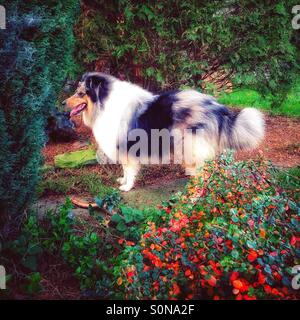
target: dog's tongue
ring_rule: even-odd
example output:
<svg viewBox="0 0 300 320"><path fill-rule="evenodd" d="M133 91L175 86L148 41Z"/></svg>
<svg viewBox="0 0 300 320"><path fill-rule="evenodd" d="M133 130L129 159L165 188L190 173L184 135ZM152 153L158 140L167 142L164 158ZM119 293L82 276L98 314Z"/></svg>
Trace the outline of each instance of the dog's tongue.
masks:
<svg viewBox="0 0 300 320"><path fill-rule="evenodd" d="M71 110L70 114L70 118L71 117L78 114L85 109L87 105L84 103L79 105L78 106Z"/></svg>

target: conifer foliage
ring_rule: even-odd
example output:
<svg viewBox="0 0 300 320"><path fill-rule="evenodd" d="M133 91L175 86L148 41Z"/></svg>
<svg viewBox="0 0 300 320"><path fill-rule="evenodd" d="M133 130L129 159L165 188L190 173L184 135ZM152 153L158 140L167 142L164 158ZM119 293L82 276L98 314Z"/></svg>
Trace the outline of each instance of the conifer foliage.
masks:
<svg viewBox="0 0 300 320"><path fill-rule="evenodd" d="M40 165L42 160L41 149L45 141L44 132L45 121L56 102L59 91L67 76L72 76L75 71L75 65L72 58L74 45L73 26L78 10L78 4L77 0L51 1L44 1L36 0L28 2L15 0L11 1L4 1L3 5L6 9L7 21L5 30L0 30L0 131L0 199L1 203L0 228L2 235L7 236L12 229L13 225L18 222L24 210L33 198Z"/></svg>

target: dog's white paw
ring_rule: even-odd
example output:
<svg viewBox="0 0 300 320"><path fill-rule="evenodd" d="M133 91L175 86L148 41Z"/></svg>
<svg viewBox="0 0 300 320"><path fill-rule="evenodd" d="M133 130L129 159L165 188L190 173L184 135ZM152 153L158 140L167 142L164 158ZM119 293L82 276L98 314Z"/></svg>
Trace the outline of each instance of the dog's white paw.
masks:
<svg viewBox="0 0 300 320"><path fill-rule="evenodd" d="M117 182L121 184L122 185L126 183L126 178L125 177L121 177L117 179Z"/></svg>
<svg viewBox="0 0 300 320"><path fill-rule="evenodd" d="M123 191L127 192L131 190L133 186L134 185L129 184L126 184L122 185L118 188L122 191Z"/></svg>
<svg viewBox="0 0 300 320"><path fill-rule="evenodd" d="M191 176L195 176L197 172L197 171L196 167L187 167L189 168L185 168L185 174Z"/></svg>

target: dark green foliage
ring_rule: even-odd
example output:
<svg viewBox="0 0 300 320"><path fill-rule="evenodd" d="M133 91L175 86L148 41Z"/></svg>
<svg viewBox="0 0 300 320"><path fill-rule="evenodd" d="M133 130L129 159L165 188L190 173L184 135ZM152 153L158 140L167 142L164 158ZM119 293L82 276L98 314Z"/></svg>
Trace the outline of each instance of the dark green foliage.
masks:
<svg viewBox="0 0 300 320"><path fill-rule="evenodd" d="M159 219L159 214L155 208L148 208L143 210L143 211L123 205L120 209L118 213L116 213L111 217L111 221L120 235L126 239L131 241L135 241L139 240L142 232L143 226L148 220L153 219Z"/></svg>
<svg viewBox="0 0 300 320"><path fill-rule="evenodd" d="M5 256L17 254L20 264L30 272L37 272L39 269L38 261L41 261L43 254L50 254L56 256L61 256L66 263L74 270L74 275L79 281L82 291L94 289L94 293L102 297L106 297L112 294L108 292L111 285L113 268L112 267L116 262L118 253L121 248L120 244L116 241L119 237L106 225L105 221L101 221L97 224L90 224L86 221L80 221L74 216L72 203L68 198L65 204L59 208L57 213L49 211L45 216L43 220L39 220L35 214L31 214L28 219L24 224L21 234L16 240L10 243L6 247ZM33 281L32 286L36 290L37 283Z"/></svg>
<svg viewBox="0 0 300 320"><path fill-rule="evenodd" d="M105 187L103 187L103 188L99 194L95 197L95 201L100 208L104 208L105 209L109 212L112 213L112 210L116 207L117 207L119 203L121 200L121 196L118 190L114 190L113 188Z"/></svg>
<svg viewBox="0 0 300 320"><path fill-rule="evenodd" d="M234 76L236 86L242 85L256 89L262 93L271 92L275 97L274 102L280 103L292 83L298 68L297 61L299 54L295 45L299 42L291 25L291 10L296 1L255 1L251 0L233 1L195 1L191 0L137 1L133 0L109 1L100 0L92 1L84 0L83 5L83 13L77 28L77 36L79 40L77 53L79 61L88 69L95 69L105 71L137 81L152 89L185 86L200 87L209 91L209 86L203 82L212 80L219 87Z"/></svg>
<svg viewBox="0 0 300 320"><path fill-rule="evenodd" d="M44 133L45 120L56 103L59 91L66 77L74 75L75 67L72 58L74 43L72 30L78 8L78 2L74 0L60 1L35 1L27 2L15 0L2 3L7 8L7 30L0 30L0 80L1 84L0 93L0 197L1 204L0 229L7 234L11 226L22 213L33 197L38 175L38 170L42 160L40 151L45 140Z"/></svg>

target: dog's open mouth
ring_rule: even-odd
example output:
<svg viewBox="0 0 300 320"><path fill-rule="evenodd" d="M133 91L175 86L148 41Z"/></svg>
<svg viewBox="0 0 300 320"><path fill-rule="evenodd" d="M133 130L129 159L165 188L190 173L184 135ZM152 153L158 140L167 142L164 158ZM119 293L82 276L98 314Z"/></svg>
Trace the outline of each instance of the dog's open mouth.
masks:
<svg viewBox="0 0 300 320"><path fill-rule="evenodd" d="M72 109L70 113L70 117L77 115L83 111L87 106L87 104L85 103L81 103L83 104L80 104L73 109Z"/></svg>

